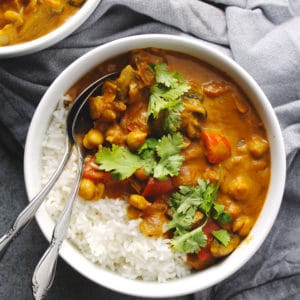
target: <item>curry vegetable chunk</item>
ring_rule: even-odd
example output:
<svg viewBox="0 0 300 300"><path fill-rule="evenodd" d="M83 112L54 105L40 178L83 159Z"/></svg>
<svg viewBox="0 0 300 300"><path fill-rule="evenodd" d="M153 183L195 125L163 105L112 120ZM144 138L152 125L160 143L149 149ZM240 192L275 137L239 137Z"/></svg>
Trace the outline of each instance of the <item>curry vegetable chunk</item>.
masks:
<svg viewBox="0 0 300 300"><path fill-rule="evenodd" d="M63 24L66 20L68 18L78 11L79 8L84 4L85 0L79 0L75 1L69 0L2 0L0 3L0 46L12 45L33 40L46 34Z"/></svg>
<svg viewBox="0 0 300 300"><path fill-rule="evenodd" d="M170 249L185 254L187 263L196 269L206 268L230 254L250 232L262 208L268 188L270 176L270 153L265 130L256 111L240 89L232 80L216 69L192 57L174 52L160 49L146 48L132 51L102 64L88 74L67 92L75 97L84 87L97 78L112 71L119 71L118 77L105 83L89 100L90 113L94 123L93 128L84 136L84 144L89 153L85 163L80 193L83 198L90 200L105 198L121 198L128 203L127 214L129 219L140 219L139 230L148 237L164 237L170 239Z"/></svg>

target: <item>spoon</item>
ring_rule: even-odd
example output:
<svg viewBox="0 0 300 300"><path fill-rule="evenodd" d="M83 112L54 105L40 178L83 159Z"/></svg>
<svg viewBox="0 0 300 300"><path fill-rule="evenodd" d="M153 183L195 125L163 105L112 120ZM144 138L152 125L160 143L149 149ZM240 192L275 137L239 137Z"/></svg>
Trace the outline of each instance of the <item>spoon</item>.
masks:
<svg viewBox="0 0 300 300"><path fill-rule="evenodd" d="M89 113L87 101L90 96L100 87L107 78L111 78L114 74L114 73L105 76L93 83L80 98L78 98L72 107L67 117L67 135L71 145L75 145L77 156L77 173L74 182L73 187L62 212L55 226L50 244L48 248L38 263L34 271L32 281L32 289L34 298L37 300L43 299L52 285L55 275L57 261L60 248L62 243L66 236L72 213L73 206L77 196L84 162L85 153L85 149L81 143L85 133L92 127L92 121Z"/></svg>
<svg viewBox="0 0 300 300"><path fill-rule="evenodd" d="M14 238L30 223L34 216L36 212L42 203L44 199L56 182L61 174L71 155L73 146L76 141L75 137L73 134L75 127L76 120L78 119L80 111L84 104L87 100L103 83L107 79L113 76L114 73L103 76L87 87L74 101L68 113L66 123L66 131L65 150L62 158L56 170L50 178L46 185L42 188L38 194L34 197L20 214L19 214L9 230L0 238L0 258L3 256L9 245Z"/></svg>

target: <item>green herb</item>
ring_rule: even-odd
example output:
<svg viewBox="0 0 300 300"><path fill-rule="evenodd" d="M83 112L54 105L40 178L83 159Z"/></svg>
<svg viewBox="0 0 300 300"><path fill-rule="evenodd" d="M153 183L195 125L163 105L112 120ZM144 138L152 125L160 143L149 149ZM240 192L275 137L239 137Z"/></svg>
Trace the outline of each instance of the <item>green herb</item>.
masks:
<svg viewBox="0 0 300 300"><path fill-rule="evenodd" d="M167 224L167 229L175 228L175 237L177 233L183 230L190 230L192 225L195 221L195 214L198 209L205 213L206 216L208 216L213 203L216 199L217 191L219 186L206 181L199 179L197 186L180 186L178 192L174 193L171 197L168 202L169 206L173 211L173 217L171 221Z"/></svg>
<svg viewBox="0 0 300 300"><path fill-rule="evenodd" d="M228 213L224 211L225 207L224 205L220 204L214 203L213 208L213 219L218 221L219 223L224 224L228 223L232 221L231 215Z"/></svg>
<svg viewBox="0 0 300 300"><path fill-rule="evenodd" d="M161 159L165 159L170 156L175 155L177 155L182 150L183 144L183 138L181 134L177 132L177 133L165 135L159 141L156 146L156 150L158 155Z"/></svg>
<svg viewBox="0 0 300 300"><path fill-rule="evenodd" d="M151 138L147 139L138 151L137 155L131 152L126 148L113 144L111 149L107 147L104 147L96 153L96 163L100 164L100 169L111 172L114 178L122 180L131 176L139 168L144 167L146 173L161 180L165 180L169 176L174 176L178 174L184 158L183 156L179 154L183 146L183 136L179 133L174 133L163 137L158 140Z"/></svg>
<svg viewBox="0 0 300 300"><path fill-rule="evenodd" d="M219 229L221 230L213 231L211 232L214 237L222 244L226 247L227 247L230 241L230 237L229 233L225 230L223 229Z"/></svg>
<svg viewBox="0 0 300 300"><path fill-rule="evenodd" d="M173 176L178 175L181 166L184 159L184 157L178 153L182 150L183 144L183 138L181 134L177 132L177 133L167 135L158 140L152 139L147 139L146 141L138 151L138 152L144 161L144 168L147 174L164 181L169 176Z"/></svg>
<svg viewBox="0 0 300 300"><path fill-rule="evenodd" d="M114 178L122 180L131 176L135 171L143 166L143 162L140 157L130 152L127 148L118 146L113 144L111 150L110 148L104 147L96 153L96 161L100 166L101 170L110 171Z"/></svg>
<svg viewBox="0 0 300 300"><path fill-rule="evenodd" d="M157 140L153 138L150 138L145 141L145 142L138 150L139 157L140 156L143 160L143 166L145 171L149 176L153 174L153 171L156 164L156 155L155 150L158 143L158 140Z"/></svg>
<svg viewBox="0 0 300 300"><path fill-rule="evenodd" d="M156 82L151 88L149 101L148 108L148 117L153 116L154 119L157 119L161 111L165 111L166 113L164 117L164 129L168 132L175 132L179 128L180 124L180 114L183 109L183 105L181 97L186 92L191 88L187 82L179 72L169 72L166 64L158 64L151 67L155 73Z"/></svg>
<svg viewBox="0 0 300 300"><path fill-rule="evenodd" d="M195 253L199 251L201 247L205 247L207 242L207 238L205 234L203 232L201 227L199 227L195 229L182 235L178 236L171 240L172 249L175 251L182 253Z"/></svg>
<svg viewBox="0 0 300 300"><path fill-rule="evenodd" d="M206 235L202 230L213 211L217 217L217 221L225 213L223 206L215 203L219 186L219 183L215 185L199 178L197 186L180 186L179 191L172 194L168 202L169 206L173 212L172 220L167 224L166 229L174 231L172 240L171 241L172 248L174 251L178 251L182 253L193 253L198 252L200 248L206 246ZM202 211L205 215L205 219L200 227L193 229L193 226L196 220L195 216L197 211ZM227 237L230 239L229 235L225 229L225 233L222 231L215 231L218 240L220 239L222 243L227 243Z"/></svg>

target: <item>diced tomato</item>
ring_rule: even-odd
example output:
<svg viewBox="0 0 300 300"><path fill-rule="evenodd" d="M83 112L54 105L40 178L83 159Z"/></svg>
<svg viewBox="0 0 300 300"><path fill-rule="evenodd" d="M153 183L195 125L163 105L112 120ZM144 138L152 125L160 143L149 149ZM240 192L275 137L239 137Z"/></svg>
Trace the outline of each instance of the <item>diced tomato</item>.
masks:
<svg viewBox="0 0 300 300"><path fill-rule="evenodd" d="M198 254L198 258L203 261L211 258L212 256L211 252L210 251L210 245L208 245L204 247L199 250Z"/></svg>
<svg viewBox="0 0 300 300"><path fill-rule="evenodd" d="M213 231L219 230L220 228L220 226L211 219L209 219L205 225L202 230L206 234L207 238L207 242L208 244L212 241L213 237L211 233Z"/></svg>
<svg viewBox="0 0 300 300"><path fill-rule="evenodd" d="M85 161L83 169L83 173L82 177L85 178L90 179L95 182L107 182L111 180L111 175L109 172L105 172L97 169L92 165L95 164L95 157L91 156L88 156L85 160Z"/></svg>
<svg viewBox="0 0 300 300"><path fill-rule="evenodd" d="M152 177L150 178L149 178L147 183L142 193L143 196L148 197L155 197L165 193L168 193L174 190L174 187L172 182L170 178L166 180L160 180Z"/></svg>
<svg viewBox="0 0 300 300"><path fill-rule="evenodd" d="M198 258L203 261L206 260L208 260L212 258L212 255L210 251L210 245L212 241L213 237L211 233L213 231L221 229L219 228L221 227L212 220L210 218L202 230L206 234L207 238L207 245L199 250L198 254Z"/></svg>
<svg viewBox="0 0 300 300"><path fill-rule="evenodd" d="M201 135L203 141L205 145L207 158L209 162L215 164L219 163L223 161L231 156L231 148L230 144L228 140L223 134L212 132L213 131L202 130Z"/></svg>

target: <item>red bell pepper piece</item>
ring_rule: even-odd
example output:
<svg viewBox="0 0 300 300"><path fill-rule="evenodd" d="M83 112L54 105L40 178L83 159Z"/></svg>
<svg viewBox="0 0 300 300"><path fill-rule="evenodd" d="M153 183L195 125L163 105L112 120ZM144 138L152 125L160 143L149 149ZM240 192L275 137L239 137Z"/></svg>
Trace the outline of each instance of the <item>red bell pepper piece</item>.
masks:
<svg viewBox="0 0 300 300"><path fill-rule="evenodd" d="M105 183L112 180L111 174L108 172L106 172L99 170L92 165L95 164L95 157L93 156L88 156L85 160L84 166L83 169L83 173L82 177L85 178L90 179L95 182L103 182Z"/></svg>
<svg viewBox="0 0 300 300"><path fill-rule="evenodd" d="M201 135L203 141L207 152L206 154L209 162L215 164L219 163L224 160L230 157L231 155L231 148L230 144L228 140L223 134L212 132L213 131L202 130Z"/></svg>
<svg viewBox="0 0 300 300"><path fill-rule="evenodd" d="M212 231L219 230L220 228L220 226L216 224L213 220L209 219L205 226L204 226L202 230L206 234L207 238L207 245L199 250L198 254L198 258L203 261L203 260L207 260L211 258L212 256L211 252L210 251L210 245L213 239L213 237L211 233Z"/></svg>
<svg viewBox="0 0 300 300"><path fill-rule="evenodd" d="M168 193L174 190L175 188L170 178L169 178L166 180L161 180L151 177L150 177L142 193L142 196L147 197L154 197L159 196L163 194Z"/></svg>

